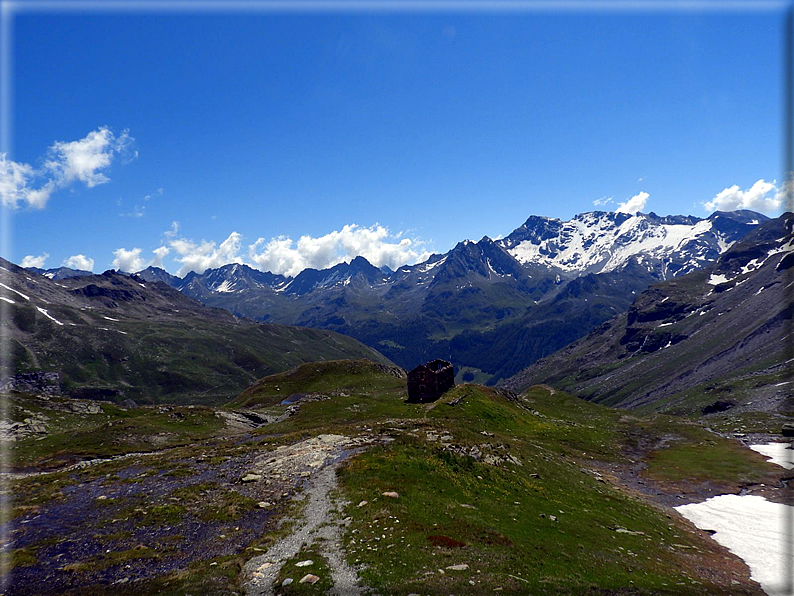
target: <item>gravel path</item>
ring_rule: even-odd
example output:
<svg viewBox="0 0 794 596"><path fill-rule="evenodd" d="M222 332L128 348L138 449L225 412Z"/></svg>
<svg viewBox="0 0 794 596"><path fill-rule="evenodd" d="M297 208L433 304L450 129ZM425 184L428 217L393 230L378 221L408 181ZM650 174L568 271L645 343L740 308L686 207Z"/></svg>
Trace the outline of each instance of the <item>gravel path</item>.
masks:
<svg viewBox="0 0 794 596"><path fill-rule="evenodd" d="M330 593L339 596L355 596L365 594L355 570L347 564L341 546L341 528L344 523L340 519L340 510L344 503L331 501L330 492L337 487L336 472L341 462L353 453L343 449L351 445L338 444L339 453L336 457L327 459L322 468L313 473L307 482L304 494L307 500L302 517L296 521L297 527L287 536L276 543L264 554L248 561L243 573L252 579L245 586L247 596L269 596L274 594L276 579L284 563L297 555L303 546L315 544L328 561L331 571L334 586Z"/></svg>

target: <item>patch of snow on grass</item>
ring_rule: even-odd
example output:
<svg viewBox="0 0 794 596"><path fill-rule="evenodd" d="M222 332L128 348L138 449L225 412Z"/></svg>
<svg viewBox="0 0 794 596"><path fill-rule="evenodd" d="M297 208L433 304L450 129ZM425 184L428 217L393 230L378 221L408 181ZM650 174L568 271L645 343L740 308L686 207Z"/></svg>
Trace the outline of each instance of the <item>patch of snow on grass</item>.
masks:
<svg viewBox="0 0 794 596"><path fill-rule="evenodd" d="M745 561L751 571L751 578L760 583L763 590L771 596L784 596L792 593L782 584L785 580L785 570L794 567L794 556L786 546L788 535L786 524L793 512L791 506L768 501L761 496L728 494L713 497L703 502L674 507L677 511L700 529L714 531L712 538Z"/></svg>
<svg viewBox="0 0 794 596"><path fill-rule="evenodd" d="M36 307L38 311L53 321L57 324L63 326L63 323L56 319L51 315L49 314L47 310L40 307Z"/></svg>
<svg viewBox="0 0 794 596"><path fill-rule="evenodd" d="M794 469L794 450L792 450L790 443L780 442L772 442L767 444L749 445L751 449L763 455L768 458L770 462L787 469Z"/></svg>
<svg viewBox="0 0 794 596"><path fill-rule="evenodd" d="M15 301L5 297L0 296L0 300L2 300L11 304L15 304L16 303Z"/></svg>

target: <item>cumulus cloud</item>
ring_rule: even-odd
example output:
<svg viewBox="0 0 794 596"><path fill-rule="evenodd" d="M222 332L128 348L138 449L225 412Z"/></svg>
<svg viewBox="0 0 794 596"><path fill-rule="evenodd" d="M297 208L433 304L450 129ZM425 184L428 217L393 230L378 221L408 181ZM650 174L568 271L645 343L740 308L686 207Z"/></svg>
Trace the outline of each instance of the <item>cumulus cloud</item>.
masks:
<svg viewBox="0 0 794 596"><path fill-rule="evenodd" d="M30 165L16 162L9 160L6 153L0 153L0 200L4 206L11 207L15 207L20 203L26 202L28 194L33 190L28 187L28 182L34 178L34 170Z"/></svg>
<svg viewBox="0 0 794 596"><path fill-rule="evenodd" d="M612 202L613 202L613 197L609 197L603 196L593 201L593 205L599 207L604 206Z"/></svg>
<svg viewBox="0 0 794 596"><path fill-rule="evenodd" d="M78 254L69 257L63 261L63 266L74 269L86 271L93 271L95 260L82 254Z"/></svg>
<svg viewBox="0 0 794 596"><path fill-rule="evenodd" d="M53 193L77 183L81 183L90 188L110 181L106 173L117 155L127 156L133 140L125 130L117 137L108 127L101 127L80 140L68 142L56 141L49 149L41 167L35 168L29 164L14 162L4 153L0 155L0 202L7 207L14 208L25 206L41 209L46 205Z"/></svg>
<svg viewBox="0 0 794 596"><path fill-rule="evenodd" d="M46 252L38 256L31 255L27 255L23 258L21 262L21 266L25 268L32 267L39 268L43 268L46 261L49 256Z"/></svg>
<svg viewBox="0 0 794 596"><path fill-rule="evenodd" d="M618 204L618 206L614 212L634 214L643 211L647 202L650 194L642 191L636 195L635 195L624 202Z"/></svg>
<svg viewBox="0 0 794 596"><path fill-rule="evenodd" d="M163 268L163 261L166 256L170 253L170 249L165 246L161 246L156 249L152 250L155 255L154 259L151 262L151 266Z"/></svg>
<svg viewBox="0 0 794 596"><path fill-rule="evenodd" d="M146 264L145 260L141 256L142 248L135 248L128 250L124 248L120 248L113 252L114 258L112 262L113 268L125 272L132 273L137 272L145 268Z"/></svg>
<svg viewBox="0 0 794 596"><path fill-rule="evenodd" d="M174 259L182 265L176 275L183 276L191 271L198 273L230 263L247 263L261 270L293 276L307 268L324 269L342 262L349 262L357 256L362 256L377 267L387 266L394 270L405 264L420 262L432 254L424 248L424 243L415 239L404 237L402 232L391 234L387 228L378 224L368 227L361 227L355 224L346 225L342 229L318 237L302 236L296 241L286 235L268 239L260 238L247 247L245 258L242 254L242 235L234 231L221 243L203 240L199 242L178 236L179 222L173 222L171 230L164 233L167 245L154 252L166 249L175 254Z"/></svg>
<svg viewBox="0 0 794 596"><path fill-rule="evenodd" d="M786 191L785 184L777 188L774 181L770 182L760 179L747 190L741 190L738 185L734 185L721 191L710 201L703 204L705 209L709 211L731 211L741 209L747 209L755 211L770 213L778 211L786 200Z"/></svg>
<svg viewBox="0 0 794 596"><path fill-rule="evenodd" d="M309 267L317 269L327 268L342 262L348 262L357 256L362 256L377 267L386 266L395 269L407 263L419 262L429 257L431 253L425 251L422 243L414 239L399 237L403 234L391 234L387 228L378 224L368 227L361 227L355 224L347 224L339 231L334 231L320 237L302 236L296 242L286 236L281 236L267 240L261 237L253 244L249 246L249 258L261 269L292 276Z"/></svg>
<svg viewBox="0 0 794 596"><path fill-rule="evenodd" d="M229 263L244 263L240 254L242 234L233 232L219 245L212 241L195 242L184 238L174 238L168 244L177 254L176 261L183 264L176 275L183 276L192 270L200 274L209 268L216 268ZM178 225L175 221L172 230L178 230Z"/></svg>

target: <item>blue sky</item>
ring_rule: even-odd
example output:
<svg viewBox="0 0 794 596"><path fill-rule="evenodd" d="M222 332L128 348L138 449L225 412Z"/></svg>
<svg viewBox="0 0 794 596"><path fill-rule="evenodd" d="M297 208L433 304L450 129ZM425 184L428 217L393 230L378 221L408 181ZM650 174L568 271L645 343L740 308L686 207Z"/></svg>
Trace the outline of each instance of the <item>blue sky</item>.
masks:
<svg viewBox="0 0 794 596"><path fill-rule="evenodd" d="M380 264L394 264L447 250L462 239L506 235L533 214L564 218L595 209L594 200L613 198L600 208L608 211L636 196L645 213L709 215L708 205L756 205L775 215L774 196L782 178L782 13L734 14L658 13L462 14L388 14L17 14L14 23L14 75L13 146L5 162L27 167L26 189L38 190L49 182L47 201L3 198L12 216L12 260L49 255L43 265L54 268L77 254L93 260L93 270L160 263L173 273L239 260L263 268L291 272L361 253ZM85 156L86 138L93 138L95 152ZM55 172L52 163L72 164Z"/></svg>

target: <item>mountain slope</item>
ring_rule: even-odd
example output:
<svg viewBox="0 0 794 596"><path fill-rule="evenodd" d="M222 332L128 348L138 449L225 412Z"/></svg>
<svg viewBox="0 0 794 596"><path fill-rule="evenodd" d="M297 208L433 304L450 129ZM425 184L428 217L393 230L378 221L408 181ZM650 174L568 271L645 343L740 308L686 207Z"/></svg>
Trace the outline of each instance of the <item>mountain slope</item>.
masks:
<svg viewBox="0 0 794 596"><path fill-rule="evenodd" d="M651 287L640 295L628 311L612 319L578 342L537 363L505 382L504 386L517 390L542 381L563 388L587 399L615 406L632 408L643 407L692 413L719 399L750 409L772 411L784 406L780 387L788 382L784 365L790 341L793 296L791 288L794 259L793 214L787 214L761 225L721 255L713 266Z"/></svg>
<svg viewBox="0 0 794 596"><path fill-rule="evenodd" d="M150 403L162 401L200 403L223 402L260 376L287 369L306 361L359 357L388 362L382 355L352 339L329 331L265 324L239 318L223 310L209 308L162 283L150 283L137 276L129 276L110 271L101 275L63 279L57 282L30 272L5 261L0 261L0 275L4 331L10 339L14 368L18 374L33 372L57 372L64 392L75 397L96 397Z"/></svg>

